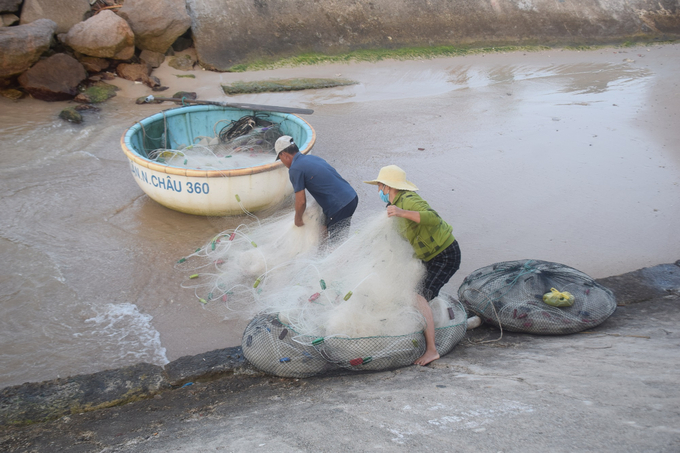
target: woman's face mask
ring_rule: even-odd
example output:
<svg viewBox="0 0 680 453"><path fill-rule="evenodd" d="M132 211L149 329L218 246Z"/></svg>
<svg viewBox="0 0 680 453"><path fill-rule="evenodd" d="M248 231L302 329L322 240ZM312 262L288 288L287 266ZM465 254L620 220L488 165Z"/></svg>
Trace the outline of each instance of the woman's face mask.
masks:
<svg viewBox="0 0 680 453"><path fill-rule="evenodd" d="M386 190L386 186L383 185L383 189L382 187L379 191L379 195L381 200L386 203L389 203L389 193L382 192L384 187Z"/></svg>

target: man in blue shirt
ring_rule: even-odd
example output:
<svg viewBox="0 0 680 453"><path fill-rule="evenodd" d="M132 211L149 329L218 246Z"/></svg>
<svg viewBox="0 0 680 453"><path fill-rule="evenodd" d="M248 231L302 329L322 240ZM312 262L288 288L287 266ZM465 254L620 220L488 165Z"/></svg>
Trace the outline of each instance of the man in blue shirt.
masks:
<svg viewBox="0 0 680 453"><path fill-rule="evenodd" d="M295 192L295 225L300 226L304 225L302 216L306 208L306 188L321 207L326 217L326 225L329 238L342 238L346 237L351 218L358 204L358 196L355 191L339 174L336 170L323 159L317 156L300 153L292 137L288 136L282 136L275 142L276 160L280 160L289 170L289 176Z"/></svg>

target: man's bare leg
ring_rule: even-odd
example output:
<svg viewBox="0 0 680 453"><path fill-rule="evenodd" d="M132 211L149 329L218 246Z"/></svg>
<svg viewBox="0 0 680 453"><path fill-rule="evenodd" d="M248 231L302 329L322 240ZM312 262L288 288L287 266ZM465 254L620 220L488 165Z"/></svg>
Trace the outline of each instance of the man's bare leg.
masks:
<svg viewBox="0 0 680 453"><path fill-rule="evenodd" d="M426 346L426 350L424 354L414 362L414 364L423 366L428 364L431 362L440 358L440 356L435 347L435 331L432 312L427 300L423 297L417 294L417 307L425 319L426 323L425 332Z"/></svg>

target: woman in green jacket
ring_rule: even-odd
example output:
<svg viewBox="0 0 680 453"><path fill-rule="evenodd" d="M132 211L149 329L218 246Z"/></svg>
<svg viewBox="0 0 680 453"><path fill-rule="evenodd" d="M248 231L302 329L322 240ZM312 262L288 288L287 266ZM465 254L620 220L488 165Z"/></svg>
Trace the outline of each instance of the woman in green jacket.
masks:
<svg viewBox="0 0 680 453"><path fill-rule="evenodd" d="M377 178L366 183L378 186L381 199L387 203L387 216L401 218L398 227L400 232L411 244L417 258L421 259L426 268L426 276L418 289L417 304L426 321L425 335L427 346L426 353L413 363L420 365L425 365L439 358L434 341L434 326L431 309L428 302L438 296L441 289L450 279L460 267L461 254L459 246L452 233L452 227L447 223L415 192L418 188L406 178L405 171L395 165L382 167Z"/></svg>

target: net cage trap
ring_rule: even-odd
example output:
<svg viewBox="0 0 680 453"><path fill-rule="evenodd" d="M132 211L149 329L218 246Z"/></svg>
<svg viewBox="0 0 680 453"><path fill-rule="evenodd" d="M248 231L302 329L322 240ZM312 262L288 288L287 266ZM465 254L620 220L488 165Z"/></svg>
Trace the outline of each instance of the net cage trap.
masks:
<svg viewBox="0 0 680 453"><path fill-rule="evenodd" d="M260 314L253 319L245 329L242 339L242 347L245 358L255 367L264 372L281 377L305 378L340 368L355 371L373 371L393 369L410 365L425 352L426 345L423 331L403 335L354 338L343 336L315 337L299 334L277 314ZM450 352L465 335L467 327L467 314L462 304L449 295L441 294L430 302L435 326L435 343L438 353L442 356Z"/></svg>
<svg viewBox="0 0 680 453"><path fill-rule="evenodd" d="M576 333L599 325L612 315L616 308L615 298L611 290L599 284L586 274L563 264L536 260L518 260L498 263L478 269L466 277L458 291L459 299L469 311L479 316L483 321L509 331L546 335L556 335Z"/></svg>

